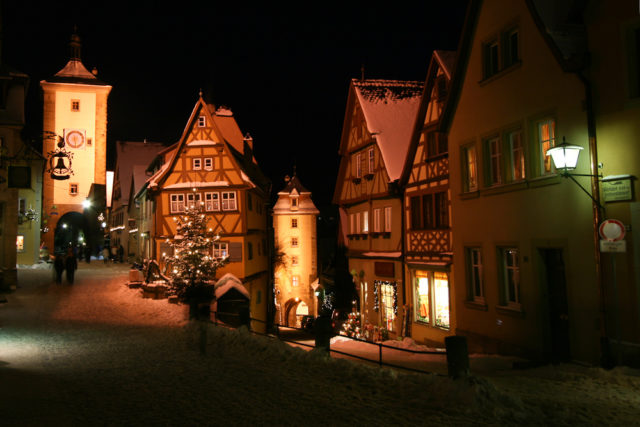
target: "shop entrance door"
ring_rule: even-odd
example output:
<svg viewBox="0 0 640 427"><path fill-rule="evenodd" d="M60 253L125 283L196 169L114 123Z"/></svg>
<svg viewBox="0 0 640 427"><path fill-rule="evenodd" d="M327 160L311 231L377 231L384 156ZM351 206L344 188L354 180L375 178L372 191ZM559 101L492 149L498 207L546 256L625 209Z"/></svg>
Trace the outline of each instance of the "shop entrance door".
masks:
<svg viewBox="0 0 640 427"><path fill-rule="evenodd" d="M551 362L566 362L570 360L570 342L568 308L566 284L565 267L561 248L541 248L539 251L545 267L544 279L548 296L551 360Z"/></svg>

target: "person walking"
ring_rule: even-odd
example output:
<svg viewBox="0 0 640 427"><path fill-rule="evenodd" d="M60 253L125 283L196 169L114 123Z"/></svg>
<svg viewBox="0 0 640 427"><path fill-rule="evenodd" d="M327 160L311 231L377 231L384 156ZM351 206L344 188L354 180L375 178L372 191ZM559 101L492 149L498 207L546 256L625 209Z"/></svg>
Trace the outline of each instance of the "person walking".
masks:
<svg viewBox="0 0 640 427"><path fill-rule="evenodd" d="M75 270L77 269L78 265L76 256L75 256L72 248L69 248L65 260L66 276L68 284L73 284L74 280Z"/></svg>
<svg viewBox="0 0 640 427"><path fill-rule="evenodd" d="M110 251L109 247L105 245L102 251L103 259L105 264L107 264L109 260L110 252Z"/></svg>
<svg viewBox="0 0 640 427"><path fill-rule="evenodd" d="M124 249L122 245L120 244L118 248L118 259L120 263L123 263L124 261Z"/></svg>
<svg viewBox="0 0 640 427"><path fill-rule="evenodd" d="M55 256L54 261L54 266L56 277L55 275L56 284L61 284L62 282L62 275L65 268L65 262L64 257L62 253L58 253L53 256Z"/></svg>

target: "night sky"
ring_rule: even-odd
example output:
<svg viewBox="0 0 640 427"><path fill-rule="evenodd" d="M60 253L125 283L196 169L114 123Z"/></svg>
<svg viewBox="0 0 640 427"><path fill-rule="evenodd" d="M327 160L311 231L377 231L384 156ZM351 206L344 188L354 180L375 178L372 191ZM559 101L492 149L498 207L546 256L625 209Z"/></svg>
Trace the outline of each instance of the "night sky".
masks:
<svg viewBox="0 0 640 427"><path fill-rule="evenodd" d="M422 2L420 6L395 3L383 8L351 4L338 7L308 3L286 7L269 4L253 7L232 6L240 2L172 2L162 7L150 1L123 3L111 2L2 1L2 62L27 74L31 77L27 105L27 135L37 135L42 126L42 102L39 82L60 70L68 60L68 41L76 26L83 43L82 59L87 69L98 68L98 78L113 86L108 106L108 142L111 147L119 140L138 141L145 139L170 144L179 140L201 88L207 101L231 108L242 131L249 132L254 139L256 157L266 175L272 180L274 193L284 187L283 176L292 173L295 164L302 183L311 191L318 207L329 204L333 195L338 167L338 148L343 122L350 79L360 77L363 65L365 78L376 78L424 81L432 49L456 49L466 9L466 1ZM111 156L107 166L114 166Z"/></svg>

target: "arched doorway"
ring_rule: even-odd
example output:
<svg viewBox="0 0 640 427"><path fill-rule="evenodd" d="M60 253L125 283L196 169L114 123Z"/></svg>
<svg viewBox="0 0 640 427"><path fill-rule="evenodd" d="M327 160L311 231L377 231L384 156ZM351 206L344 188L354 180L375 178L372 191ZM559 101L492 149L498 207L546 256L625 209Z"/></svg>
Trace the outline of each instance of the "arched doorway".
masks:
<svg viewBox="0 0 640 427"><path fill-rule="evenodd" d="M88 235L88 225L86 219L83 214L76 212L69 212L65 214L58 220L54 234L54 249L55 253L65 252L70 247L83 246L83 243Z"/></svg>
<svg viewBox="0 0 640 427"><path fill-rule="evenodd" d="M285 322L285 326L296 327L300 327L299 322L303 315L308 315L309 313L308 305L303 301L298 298L293 298L288 300L285 304L284 317Z"/></svg>

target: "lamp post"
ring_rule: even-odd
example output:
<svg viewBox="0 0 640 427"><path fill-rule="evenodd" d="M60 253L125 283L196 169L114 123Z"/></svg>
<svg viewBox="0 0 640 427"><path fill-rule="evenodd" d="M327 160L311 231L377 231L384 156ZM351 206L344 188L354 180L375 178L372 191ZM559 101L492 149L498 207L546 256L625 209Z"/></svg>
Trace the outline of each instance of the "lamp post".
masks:
<svg viewBox="0 0 640 427"><path fill-rule="evenodd" d="M548 150L546 155L551 157L557 172L563 177L571 179L586 194L590 197L593 203L593 215L594 243L596 271L596 278L598 290L599 301L600 321L601 361L603 366L609 367L611 363L611 359L608 333L606 323L606 311L604 283L602 279L602 273L600 243L598 236L598 231L601 219L605 213L605 208L600 202L598 179L602 177L600 174L580 174L569 172L576 169L580 152L583 147L567 143L564 135L562 143ZM574 178L576 176L591 177L592 183L593 195L588 191ZM592 158L592 172L597 166L593 160L595 147L591 144Z"/></svg>

